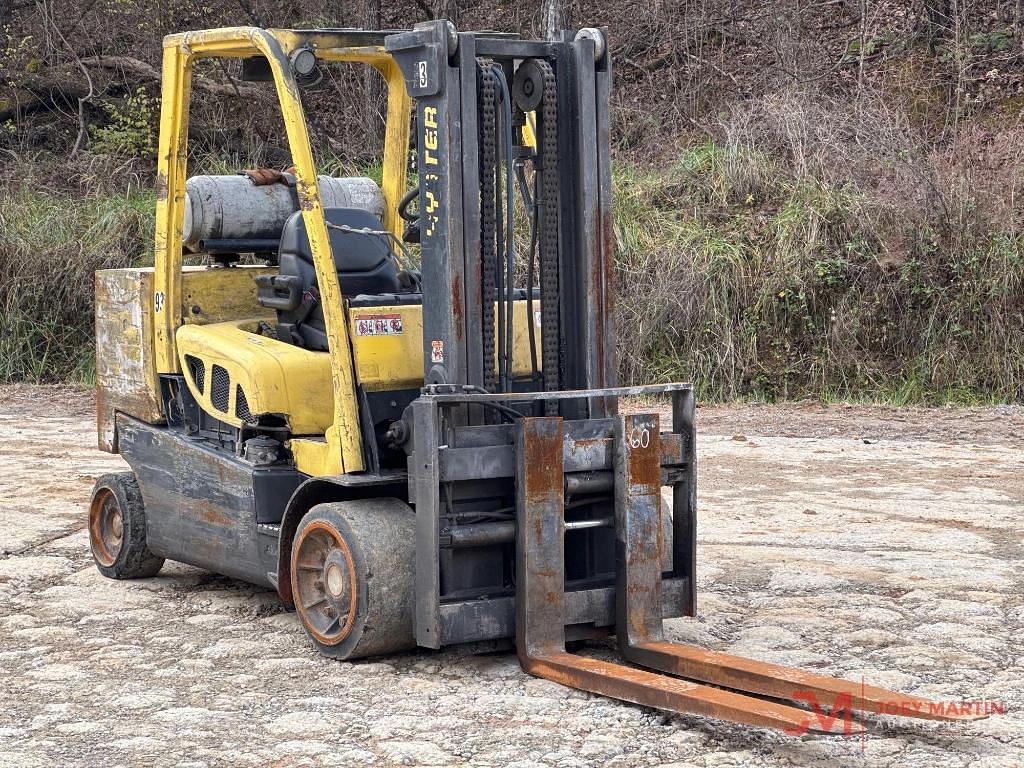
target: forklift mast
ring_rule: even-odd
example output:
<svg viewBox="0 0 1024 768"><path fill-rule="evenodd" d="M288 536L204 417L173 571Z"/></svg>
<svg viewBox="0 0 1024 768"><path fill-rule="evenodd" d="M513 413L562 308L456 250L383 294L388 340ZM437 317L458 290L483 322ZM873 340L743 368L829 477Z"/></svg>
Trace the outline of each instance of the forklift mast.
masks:
<svg viewBox="0 0 1024 768"><path fill-rule="evenodd" d="M591 28L549 43L502 35L457 34L449 22L430 22L412 31L387 37L386 48L398 62L415 105L417 168L420 175L421 231L424 304L424 383L509 392L512 386L500 356L511 353L509 312L515 279L524 273L537 276L539 299L531 318L531 351L538 360L527 388L548 391L612 387L615 381L613 302L613 245L608 109L611 74L605 31ZM510 213L522 195L535 230L529 242L516 243ZM522 171L526 164L534 166L535 194L531 194ZM566 416L579 405L565 401L560 410ZM594 402L595 413L604 413L604 403Z"/></svg>
<svg viewBox="0 0 1024 768"><path fill-rule="evenodd" d="M560 618L546 617L571 639L607 635L615 625L616 539L613 460L618 398L640 391L671 395L677 419L660 444L647 425L643 447L663 445L656 472L673 491L674 518L656 501L650 511L665 577L656 600L667 616L692 615L694 577L693 393L689 384L617 389L613 313L614 248L608 114L611 75L606 30L587 28L550 42L493 33L456 33L450 22L434 21L386 38L384 47L397 61L414 104L422 272L424 387L401 420L409 459L409 499L416 507L415 631L418 645L435 648L455 644L484 648L509 646L519 629L542 619L515 613L533 560L522 561L522 489L537 484L562 492L545 512L559 542L567 531L558 590L566 595ZM513 376L511 354L521 334L529 336L530 374ZM546 423L550 456L526 459L538 447L528 438ZM526 303L526 323L519 322L513 309Z"/></svg>

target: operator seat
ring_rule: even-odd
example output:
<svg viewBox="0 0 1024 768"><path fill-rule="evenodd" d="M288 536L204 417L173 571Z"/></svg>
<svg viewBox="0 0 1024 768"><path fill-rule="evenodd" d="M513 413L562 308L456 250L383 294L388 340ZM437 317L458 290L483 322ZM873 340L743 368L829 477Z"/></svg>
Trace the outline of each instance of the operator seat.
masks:
<svg viewBox="0 0 1024 768"><path fill-rule="evenodd" d="M300 211L290 216L283 227L279 248L279 274L256 277L260 305L276 310L278 323L276 333L280 340L313 350L328 350L323 312L316 284L316 274L304 219ZM347 297L363 294L397 293L400 289L399 268L385 235L340 230L328 227L329 240L342 292ZM352 208L324 209L325 220L332 225L381 232L384 228L380 219L368 211Z"/></svg>

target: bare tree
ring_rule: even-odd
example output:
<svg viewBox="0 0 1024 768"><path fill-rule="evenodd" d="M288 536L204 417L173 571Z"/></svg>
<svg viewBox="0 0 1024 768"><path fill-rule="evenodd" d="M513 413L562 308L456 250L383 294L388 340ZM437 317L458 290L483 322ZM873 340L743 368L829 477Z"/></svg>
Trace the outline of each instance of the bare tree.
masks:
<svg viewBox="0 0 1024 768"><path fill-rule="evenodd" d="M367 67L364 77L364 84L366 97L366 122L367 152L374 156L378 155L382 149L384 133L384 122L382 118L382 111L384 104L382 81L381 77L377 71L371 67ZM363 26L367 29L381 29L381 0L365 0L363 19Z"/></svg>
<svg viewBox="0 0 1024 768"><path fill-rule="evenodd" d="M1024 47L1024 41L1022 41L1022 32L1024 32L1024 0L1016 0L1014 8L1013 22L1014 34L1014 41L1018 48Z"/></svg>
<svg viewBox="0 0 1024 768"><path fill-rule="evenodd" d="M6 20L10 19L11 15L11 3L7 0L0 0L0 19L4 19L5 23L0 23L0 50L6 50L8 45L8 38L6 33L7 27Z"/></svg>
<svg viewBox="0 0 1024 768"><path fill-rule="evenodd" d="M460 10L458 0L433 0L433 18L440 19L446 19L457 26L459 22Z"/></svg>
<svg viewBox="0 0 1024 768"><path fill-rule="evenodd" d="M253 6L248 0L238 0L238 4L250 22L260 27L265 26L265 22L262 16Z"/></svg>
<svg viewBox="0 0 1024 768"><path fill-rule="evenodd" d="M323 3L323 10L330 26L344 27L349 25L346 10L347 3L343 0L338 0L331 2ZM363 22L365 26L369 27L364 16ZM369 8L366 12L369 13Z"/></svg>
<svg viewBox="0 0 1024 768"><path fill-rule="evenodd" d="M562 30L568 27L568 17L566 0L542 0L541 5L542 31L545 38L553 40L559 36Z"/></svg>
<svg viewBox="0 0 1024 768"><path fill-rule="evenodd" d="M925 31L930 48L934 51L937 42L947 36L951 27L951 0L924 0L924 13Z"/></svg>

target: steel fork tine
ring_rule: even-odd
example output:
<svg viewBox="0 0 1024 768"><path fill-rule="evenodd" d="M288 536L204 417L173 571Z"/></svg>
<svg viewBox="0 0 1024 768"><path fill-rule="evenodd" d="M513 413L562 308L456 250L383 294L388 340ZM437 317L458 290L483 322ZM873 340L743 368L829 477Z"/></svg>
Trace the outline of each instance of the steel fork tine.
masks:
<svg viewBox="0 0 1024 768"><path fill-rule="evenodd" d="M683 677L754 694L801 701L819 708L845 708L874 713L938 720L972 720L987 716L976 712L963 713L944 704L875 687L742 657L665 641L661 607L661 552L665 544L661 539L659 420L658 415L630 415L617 418L615 448L615 490L617 565L616 595L617 637L622 656L635 664Z"/></svg>
<svg viewBox="0 0 1024 768"><path fill-rule="evenodd" d="M822 723L814 720L807 711L788 706L616 664L565 652L564 609L564 490L563 423L559 417L521 419L516 429L517 540L516 635L519 661L526 672L575 688L647 706L720 718L755 726L785 729L795 733L861 733L861 725L846 719Z"/></svg>

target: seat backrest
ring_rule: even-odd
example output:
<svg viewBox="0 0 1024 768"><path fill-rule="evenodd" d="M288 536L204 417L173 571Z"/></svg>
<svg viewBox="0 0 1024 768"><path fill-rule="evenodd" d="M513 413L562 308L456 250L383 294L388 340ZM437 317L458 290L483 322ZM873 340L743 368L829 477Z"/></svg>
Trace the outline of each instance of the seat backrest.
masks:
<svg viewBox="0 0 1024 768"><path fill-rule="evenodd" d="M399 292L398 266L392 254L385 235L340 230L328 227L330 243L344 296ZM296 212L285 223L280 240L279 253L281 272L308 275L314 274L296 262L302 262L312 268L313 261L304 219L301 212ZM380 233L384 228L380 219L368 211L352 208L330 208L323 211L328 224L356 229L367 229Z"/></svg>
<svg viewBox="0 0 1024 768"><path fill-rule="evenodd" d="M304 219L301 212L295 212L284 224L279 247L279 274L257 277L257 299L262 306L274 308L277 313L277 335L279 339L313 350L327 350L328 345L322 304L312 289L316 282L316 274ZM347 297L369 294L393 294L401 290L398 265L389 248L387 235L372 233L384 231L379 217L362 209L344 208L324 209L325 218L328 223L354 230L367 229L371 232L346 231L328 227L330 244L342 292Z"/></svg>

